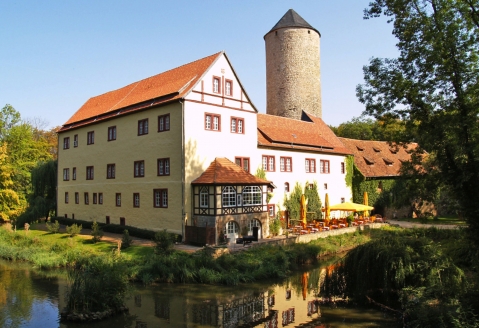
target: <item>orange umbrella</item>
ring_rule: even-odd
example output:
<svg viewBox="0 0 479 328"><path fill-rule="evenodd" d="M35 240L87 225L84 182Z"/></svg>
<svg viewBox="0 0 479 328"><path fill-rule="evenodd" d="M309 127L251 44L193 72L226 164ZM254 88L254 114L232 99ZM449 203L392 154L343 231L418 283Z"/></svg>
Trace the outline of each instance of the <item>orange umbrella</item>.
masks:
<svg viewBox="0 0 479 328"><path fill-rule="evenodd" d="M304 194L301 195L300 204L300 219L304 227L307 223L306 216L307 210L307 206L306 199Z"/></svg>
<svg viewBox="0 0 479 328"><path fill-rule="evenodd" d="M326 193L325 196L325 220L328 221L329 221L330 217L330 211L329 200L328 193Z"/></svg>
<svg viewBox="0 0 479 328"><path fill-rule="evenodd" d="M308 273L304 272L306 273L303 273L301 278L302 290L303 300L306 300L307 295L308 277Z"/></svg>
<svg viewBox="0 0 479 328"><path fill-rule="evenodd" d="M363 198L363 204L367 206L368 206L368 196L367 191L364 191ZM369 213L366 209L366 211L364 211L364 215L365 217L369 217Z"/></svg>

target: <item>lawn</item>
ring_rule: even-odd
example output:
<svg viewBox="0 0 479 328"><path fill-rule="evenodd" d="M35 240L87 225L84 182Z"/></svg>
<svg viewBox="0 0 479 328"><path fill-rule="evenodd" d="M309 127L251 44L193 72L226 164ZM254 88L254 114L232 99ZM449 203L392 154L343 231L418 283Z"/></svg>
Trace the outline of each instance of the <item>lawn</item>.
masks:
<svg viewBox="0 0 479 328"><path fill-rule="evenodd" d="M431 224L436 225L440 224L447 225L451 225L466 226L467 224L464 220L459 218L456 216L441 216L437 218L396 218L395 220L399 221L403 221L421 224Z"/></svg>

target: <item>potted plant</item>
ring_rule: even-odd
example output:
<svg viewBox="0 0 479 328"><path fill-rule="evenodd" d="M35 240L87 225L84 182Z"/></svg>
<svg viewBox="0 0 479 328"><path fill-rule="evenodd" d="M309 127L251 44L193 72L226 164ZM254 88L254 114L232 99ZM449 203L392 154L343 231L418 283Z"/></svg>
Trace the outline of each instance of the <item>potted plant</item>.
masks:
<svg viewBox="0 0 479 328"><path fill-rule="evenodd" d="M348 224L348 227L351 227L352 225L352 221L353 223L354 218L353 214L351 214L347 216L346 220Z"/></svg>

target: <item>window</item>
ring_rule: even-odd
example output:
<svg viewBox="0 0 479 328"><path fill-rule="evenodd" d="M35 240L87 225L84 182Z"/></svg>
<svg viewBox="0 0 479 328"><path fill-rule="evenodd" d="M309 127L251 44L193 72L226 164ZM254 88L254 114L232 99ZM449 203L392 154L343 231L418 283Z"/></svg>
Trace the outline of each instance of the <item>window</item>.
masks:
<svg viewBox="0 0 479 328"><path fill-rule="evenodd" d="M230 80L225 80L225 93L227 96L231 96L232 94L232 83L234 83Z"/></svg>
<svg viewBox="0 0 479 328"><path fill-rule="evenodd" d="M248 158L239 157L235 157L235 163L239 166L243 168L246 172L249 172L249 166L250 159Z"/></svg>
<svg viewBox="0 0 479 328"><path fill-rule="evenodd" d="M345 174L345 163L343 162L341 162L341 174Z"/></svg>
<svg viewBox="0 0 479 328"><path fill-rule="evenodd" d="M72 180L76 180L76 167L73 167L72 172Z"/></svg>
<svg viewBox="0 0 479 328"><path fill-rule="evenodd" d="M70 139L69 137L65 137L63 140L63 149L69 149L70 147Z"/></svg>
<svg viewBox="0 0 479 328"><path fill-rule="evenodd" d="M309 184L308 187L309 190L311 190L315 187L314 186L313 184Z"/></svg>
<svg viewBox="0 0 479 328"><path fill-rule="evenodd" d="M330 173L330 161L328 160L320 160L320 173Z"/></svg>
<svg viewBox="0 0 479 328"><path fill-rule="evenodd" d="M138 120L138 135L144 135L148 134L148 119Z"/></svg>
<svg viewBox="0 0 479 328"><path fill-rule="evenodd" d="M236 189L231 186L225 186L222 191L222 206L225 207L231 207L236 206Z"/></svg>
<svg viewBox="0 0 479 328"><path fill-rule="evenodd" d="M87 205L89 204L89 196L88 192L85 192L84 195L84 204Z"/></svg>
<svg viewBox="0 0 479 328"><path fill-rule="evenodd" d="M98 193L98 204L103 204L103 193Z"/></svg>
<svg viewBox="0 0 479 328"><path fill-rule="evenodd" d="M315 163L315 159L305 159L305 169L306 173L315 173L316 167Z"/></svg>
<svg viewBox="0 0 479 328"><path fill-rule="evenodd" d="M168 158L162 158L157 160L157 166L158 170L157 175L160 176L166 175L170 175L170 159Z"/></svg>
<svg viewBox="0 0 479 328"><path fill-rule="evenodd" d="M208 187L204 186L200 188L200 207L205 208L209 207L208 206L208 197L209 199Z"/></svg>
<svg viewBox="0 0 479 328"><path fill-rule="evenodd" d="M268 205L268 213L269 217L274 217L275 215L275 205Z"/></svg>
<svg viewBox="0 0 479 328"><path fill-rule="evenodd" d="M292 172L292 158L290 157L280 157L280 171L283 172Z"/></svg>
<svg viewBox="0 0 479 328"><path fill-rule="evenodd" d="M134 177L144 177L144 162L143 160L141 161L135 161L134 164Z"/></svg>
<svg viewBox="0 0 479 328"><path fill-rule="evenodd" d="M138 193L133 193L133 207L138 208L140 207L140 194Z"/></svg>
<svg viewBox="0 0 479 328"><path fill-rule="evenodd" d="M154 207L157 208L167 208L168 206L168 190L166 189L154 189L153 194L154 192Z"/></svg>
<svg viewBox="0 0 479 328"><path fill-rule="evenodd" d="M63 171L63 179L64 181L68 181L69 179L69 168L64 168Z"/></svg>
<svg viewBox="0 0 479 328"><path fill-rule="evenodd" d="M94 144L94 131L91 131L87 133L87 145Z"/></svg>
<svg viewBox="0 0 479 328"><path fill-rule="evenodd" d="M107 164L107 179L114 179L115 177L116 168L116 164Z"/></svg>
<svg viewBox="0 0 479 328"><path fill-rule="evenodd" d="M288 182L285 182L284 186L284 190L285 192L289 192L290 191L289 184Z"/></svg>
<svg viewBox="0 0 479 328"><path fill-rule="evenodd" d="M116 126L111 126L113 127L108 127L108 141L116 140L116 135L117 131Z"/></svg>
<svg viewBox="0 0 479 328"><path fill-rule="evenodd" d="M68 204L69 202L69 196L68 192L65 192L65 203Z"/></svg>
<svg viewBox="0 0 479 328"><path fill-rule="evenodd" d="M341 199L341 203L344 203L345 202L345 198L343 196Z"/></svg>
<svg viewBox="0 0 479 328"><path fill-rule="evenodd" d="M243 134L244 128L244 120L243 118L231 117L231 133L234 133Z"/></svg>
<svg viewBox="0 0 479 328"><path fill-rule="evenodd" d="M126 224L126 219L124 217L120 217L120 224L121 226L125 226Z"/></svg>
<svg viewBox="0 0 479 328"><path fill-rule="evenodd" d="M326 183L324 183L324 189L327 190L328 188L328 184Z"/></svg>
<svg viewBox="0 0 479 328"><path fill-rule="evenodd" d="M93 193L93 204L97 204L97 193Z"/></svg>
<svg viewBox="0 0 479 328"><path fill-rule="evenodd" d="M208 130L217 131L221 131L221 122L220 115L216 114L213 114L205 113L205 129Z"/></svg>
<svg viewBox="0 0 479 328"><path fill-rule="evenodd" d="M74 147L78 147L78 135L74 135L73 144Z"/></svg>
<svg viewBox="0 0 479 328"><path fill-rule="evenodd" d="M121 207L121 193L116 193L115 198L115 204L117 207Z"/></svg>
<svg viewBox="0 0 479 328"><path fill-rule="evenodd" d="M221 85L220 81L221 81L219 77L215 77L214 75L213 80L213 92L216 93L220 93L221 91Z"/></svg>
<svg viewBox="0 0 479 328"><path fill-rule="evenodd" d="M75 204L79 204L79 193L77 192L75 192Z"/></svg>
<svg viewBox="0 0 479 328"><path fill-rule="evenodd" d="M170 114L168 114L164 115L158 116L158 132L169 131L170 129Z"/></svg>
<svg viewBox="0 0 479 328"><path fill-rule="evenodd" d="M86 169L86 179L89 180L93 180L94 178L94 167L92 166L87 166Z"/></svg>
<svg viewBox="0 0 479 328"><path fill-rule="evenodd" d="M242 195L243 201L243 205L247 206L254 205L261 205L262 203L262 193L260 187L256 186L248 186L243 188Z"/></svg>
<svg viewBox="0 0 479 328"><path fill-rule="evenodd" d="M275 160L274 156L263 156L262 158L263 170L266 171L275 171Z"/></svg>
<svg viewBox="0 0 479 328"><path fill-rule="evenodd" d="M105 224L106 222L106 224L110 224L110 216L106 216Z"/></svg>

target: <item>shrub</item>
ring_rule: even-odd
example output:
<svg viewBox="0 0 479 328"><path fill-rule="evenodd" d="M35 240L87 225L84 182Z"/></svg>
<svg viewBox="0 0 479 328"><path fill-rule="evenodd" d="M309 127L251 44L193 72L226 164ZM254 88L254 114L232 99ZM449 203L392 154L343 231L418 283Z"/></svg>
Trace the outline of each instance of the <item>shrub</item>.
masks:
<svg viewBox="0 0 479 328"><path fill-rule="evenodd" d="M171 252L173 248L173 244L176 237L172 233L168 233L166 229L162 230L155 233L154 242L156 243L155 252L158 254L166 254L171 253Z"/></svg>
<svg viewBox="0 0 479 328"><path fill-rule="evenodd" d="M121 249L125 249L129 247L130 247L133 242L133 239L130 237L129 232L126 228L123 232L121 247Z"/></svg>
<svg viewBox="0 0 479 328"><path fill-rule="evenodd" d="M73 225L69 226L66 228L66 232L72 237L81 233L82 227L82 225L72 224Z"/></svg>
<svg viewBox="0 0 479 328"><path fill-rule="evenodd" d="M95 220L92 225L92 232L91 230L92 239L93 243L100 241L103 236L103 232L100 228L97 222Z"/></svg>
<svg viewBox="0 0 479 328"><path fill-rule="evenodd" d="M53 223L48 223L47 221L46 225L47 229L49 232L54 234L59 232L60 226L60 222L59 224L58 220Z"/></svg>

